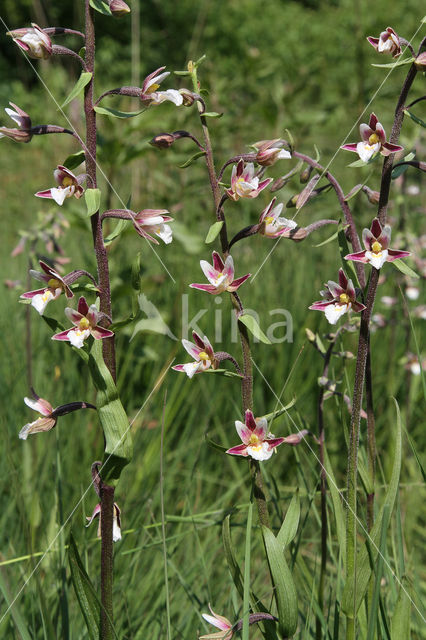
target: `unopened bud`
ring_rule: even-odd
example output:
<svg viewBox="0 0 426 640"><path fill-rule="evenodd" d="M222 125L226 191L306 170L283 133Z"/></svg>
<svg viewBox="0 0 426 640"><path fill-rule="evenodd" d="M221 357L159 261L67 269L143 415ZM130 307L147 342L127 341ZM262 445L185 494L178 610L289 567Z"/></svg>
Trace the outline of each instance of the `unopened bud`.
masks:
<svg viewBox="0 0 426 640"><path fill-rule="evenodd" d="M310 178L311 174L313 170L313 167L309 166L307 166L300 174L299 179L301 184L304 184L308 182Z"/></svg>
<svg viewBox="0 0 426 640"><path fill-rule="evenodd" d="M415 60L414 63L416 67L419 71L426 71L426 51L420 53Z"/></svg>
<svg viewBox="0 0 426 640"><path fill-rule="evenodd" d="M129 6L122 0L110 0L109 5L110 10L114 17L122 17L128 14L131 10Z"/></svg>
<svg viewBox="0 0 426 640"><path fill-rule="evenodd" d="M288 436L284 438L284 443L288 444L296 446L296 445L300 444L307 435L312 435L310 431L305 429L295 433L291 434Z"/></svg>
<svg viewBox="0 0 426 640"><path fill-rule="evenodd" d="M284 176L277 179L271 184L270 191L271 193L279 190L285 186L289 180L291 178L285 178Z"/></svg>
<svg viewBox="0 0 426 640"><path fill-rule="evenodd" d="M314 343L315 343L316 339L314 332L312 332L309 328L305 328L306 335L309 342Z"/></svg>
<svg viewBox="0 0 426 640"><path fill-rule="evenodd" d="M174 135L169 133L161 133L154 137L149 143L151 145L157 148L161 149L165 149L170 147L174 143L175 139Z"/></svg>
<svg viewBox="0 0 426 640"><path fill-rule="evenodd" d="M292 197L286 204L286 208L291 208L296 207L297 202L298 200L299 194L296 194L292 196Z"/></svg>
<svg viewBox="0 0 426 640"><path fill-rule="evenodd" d="M377 191L371 190L368 186L364 185L361 190L366 194L368 201L372 204L378 204L380 197L380 193Z"/></svg>

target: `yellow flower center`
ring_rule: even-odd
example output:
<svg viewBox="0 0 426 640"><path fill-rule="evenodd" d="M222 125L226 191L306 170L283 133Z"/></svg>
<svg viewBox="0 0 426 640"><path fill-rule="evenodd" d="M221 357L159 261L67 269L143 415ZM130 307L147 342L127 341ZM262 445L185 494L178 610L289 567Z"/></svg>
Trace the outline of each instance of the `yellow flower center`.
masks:
<svg viewBox="0 0 426 640"><path fill-rule="evenodd" d="M270 216L268 217L266 217L264 221L265 221L266 224L272 224L274 221L274 217Z"/></svg>
<svg viewBox="0 0 426 640"><path fill-rule="evenodd" d="M340 303L344 304L348 304L350 300L349 296L345 293L341 293L339 297Z"/></svg>
<svg viewBox="0 0 426 640"><path fill-rule="evenodd" d="M203 351L199 353L199 358L201 361L205 361L209 360L209 357L207 353Z"/></svg>
<svg viewBox="0 0 426 640"><path fill-rule="evenodd" d="M82 331L87 330L90 326L90 324L89 320L85 317L83 317L79 322L79 329Z"/></svg>
<svg viewBox="0 0 426 640"><path fill-rule="evenodd" d="M147 89L145 93L148 94L150 94L154 92L158 89L160 85L155 83L154 83Z"/></svg>
<svg viewBox="0 0 426 640"><path fill-rule="evenodd" d="M261 446L260 444L259 437L255 434L254 433L250 436L249 445L251 446L253 446L258 447L256 446Z"/></svg>
<svg viewBox="0 0 426 640"><path fill-rule="evenodd" d="M372 251L377 254L379 254L380 253L382 248L381 244L377 241L375 241L372 245Z"/></svg>
<svg viewBox="0 0 426 640"><path fill-rule="evenodd" d="M62 283L58 280L54 278L53 278L49 280L47 284L49 288L55 289L58 288L62 288Z"/></svg>
<svg viewBox="0 0 426 640"><path fill-rule="evenodd" d="M69 187L73 185L73 181L71 177L69 176L65 176L62 181L62 187Z"/></svg>
<svg viewBox="0 0 426 640"><path fill-rule="evenodd" d="M369 140L369 144L372 145L376 144L381 141L380 140L379 136L375 133L374 133L370 135Z"/></svg>

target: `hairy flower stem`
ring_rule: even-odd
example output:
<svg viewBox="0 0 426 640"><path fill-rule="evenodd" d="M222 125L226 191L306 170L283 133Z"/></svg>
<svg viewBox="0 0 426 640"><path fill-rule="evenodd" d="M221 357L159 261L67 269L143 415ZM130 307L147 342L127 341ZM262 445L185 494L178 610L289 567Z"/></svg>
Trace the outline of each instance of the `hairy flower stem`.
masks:
<svg viewBox="0 0 426 640"><path fill-rule="evenodd" d="M101 506L101 603L100 640L113 640L113 605L112 596L113 574L113 526L114 488L102 484L100 494ZM92 73L92 78L85 88L84 99L84 107L86 122L86 171L90 188L96 188L97 184L96 171L96 114L93 108L95 51L95 33L93 17L93 11L90 6L89 0L85 0L85 17L86 45L85 62L87 70ZM91 217L92 233L97 264L100 302L100 311L111 317L111 308L108 260L103 238L101 218L98 211ZM114 337L103 340L103 356L106 364L114 380L116 379L116 371Z"/></svg>
<svg viewBox="0 0 426 640"><path fill-rule="evenodd" d="M357 487L358 453L360 421L360 416L365 378L367 358L369 349L369 327L379 279L379 270L373 268L365 300L366 309L362 312L355 375L350 432L347 478L347 523L346 536L347 540L346 559L346 566L347 576L351 576L356 583L356 535L357 503L356 499ZM395 145L398 141L404 116L404 107L409 92L417 72L414 63L410 68L403 86L395 111L394 121L389 142ZM378 217L383 226L386 222L394 154L392 154L384 159L381 182ZM356 611L352 611L352 617L347 617L346 640L356 640ZM426 39L423 39L420 49L425 45Z"/></svg>
<svg viewBox="0 0 426 640"><path fill-rule="evenodd" d="M369 476L370 489L367 495L367 528L369 532L374 524L374 509L375 487L376 448L375 429L375 422L373 400L371 357L370 343L369 342L366 365L366 401L367 423L367 468Z"/></svg>

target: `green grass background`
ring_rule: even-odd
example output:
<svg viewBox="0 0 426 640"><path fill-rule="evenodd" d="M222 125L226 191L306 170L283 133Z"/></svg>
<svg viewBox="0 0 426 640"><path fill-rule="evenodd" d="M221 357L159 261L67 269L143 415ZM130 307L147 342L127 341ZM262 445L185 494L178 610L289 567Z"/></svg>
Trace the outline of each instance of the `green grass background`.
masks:
<svg viewBox="0 0 426 640"><path fill-rule="evenodd" d="M346 191L369 175L368 169L346 169L355 156L336 152L370 98L374 101L361 121L366 121L372 109L390 132L393 110L407 66L396 70L377 92L387 71L369 65L390 60L377 57L365 40L390 24L408 40L417 31L422 17L418 3L359 2L281 2L165 0L140 3L140 78L163 64L176 71L206 52L207 59L199 71L210 109L225 114L210 125L217 166L256 140L283 136L285 127L292 132L298 149L313 155L315 143ZM164 495L171 638L191 639L208 630L200 615L208 606L233 620L242 616L242 604L230 579L221 542L221 521L231 511L237 559L242 564L249 482L245 461L224 456L207 445L206 436L227 447L237 443L234 421L241 418L239 381L210 374L191 379L166 369L170 362L185 362L186 355L179 342L145 330L131 339L132 325L117 335L118 385L133 427L135 458L123 474L116 498L122 510L124 537L116 546L115 611L118 638L167 638L160 499L160 431L165 391ZM71 527L93 584L99 587L99 545L93 529L83 527L97 500L90 489L90 464L102 456L102 435L92 412L75 413L61 419L56 430L21 442L16 434L32 417L22 401L29 392L26 381L25 308L18 303L19 293L26 289L27 256L9 257L22 232L34 226L40 213L56 207L33 197L34 192L52 186L52 171L77 147L69 136L44 136L24 146L2 139L0 153L3 252L0 256L2 279L21 280L21 288L1 291L1 374L2 414L0 550L0 638L81 638L88 637L71 585L65 547ZM206 172L200 160L187 170L178 167L194 152L188 140L163 153L147 144L156 133L185 129L200 136L195 109L177 109L166 103L126 122L99 117L99 163L123 203L132 195L132 209L168 207L177 223L174 244L153 249L129 229L110 246L114 320L126 318L132 309L131 264L141 251L142 291L155 305L175 336L181 337L182 294L188 295L190 317L202 306L210 311L198 323L214 343L215 311L223 314L223 347L240 359L239 346L230 342L231 306L223 295L222 304L186 286L202 278L198 262L211 256L203 240L214 217ZM322 361L305 339L305 327L325 333L329 330L322 315L307 311L325 280L335 279L340 265L336 241L315 247L334 232L329 226L299 244L282 241L256 277L240 291L245 304L258 312L262 328L270 325L270 309L285 308L293 315L294 342L252 346L255 365L254 405L257 416L273 411L279 395L285 405L296 397L296 406L274 423L274 434L284 435L304 427L316 432L316 401ZM424 444L420 382L400 364L407 350L415 351L413 335L398 285L403 280L389 264L375 309L387 317L388 325L371 336L378 450L378 503L392 464L395 412L391 396L398 399L407 430L417 450ZM312 638L315 621L315 589L319 568L319 468L314 447L282 448L265 467L273 509L273 525L279 527L296 487L301 487L302 523L291 556L299 598L299 638ZM58 109L79 75L72 61L56 60L29 65L3 33L0 46L0 104L11 100L30 113L34 123L67 124ZM55 406L72 400L95 400L87 369L73 351L51 341L49 327L31 310L34 387ZM411 595L418 608L425 583L421 569L424 521L422 475L405 435L400 497L404 554ZM132 42L129 18L117 21L98 16L97 92L132 82ZM78 3L59 4L5 1L2 17L9 29L34 21L45 25L82 26ZM95 269L84 202L67 200L62 210L71 225L63 244L74 268ZM344 487L346 463L345 431L350 418L344 406L332 399L326 403L326 439L338 487ZM274 243L256 236L235 246L233 253L238 275L258 271ZM408 232L419 236L423 211L421 196L402 197L398 185L393 186L390 215L395 225L403 214ZM330 504L330 554L326 592L331 635L341 581L338 547ZM231 232L255 222L270 196L263 192L256 201L226 204ZM259 535L254 534L251 569L253 588L267 604L273 599ZM317 219L341 217L332 192L303 208L297 221L304 226ZM335 359L329 376L339 381L339 390L351 394L355 362ZM401 538L395 518L390 529L387 561L401 579ZM424 149L424 133L411 121L406 121L402 136L403 147ZM398 593L393 574L386 568L382 596L391 617ZM376 209L359 196L353 210L360 230L370 222ZM75 102L64 111L78 131L83 132L81 103ZM100 178L104 208L123 206ZM296 178L276 195L285 203L302 188ZM413 607L412 638L423 638L422 619ZM111 98L105 104L129 110L138 108L135 102ZM388 311L379 299L383 295L397 296L397 307ZM269 172L277 178L294 165L283 161ZM342 349L356 351L356 334L345 336ZM372 189L379 188L379 162L367 182ZM62 299L47 311L62 321ZM406 184L422 186L419 175L409 173ZM421 95L423 76L418 77L412 99ZM184 80L172 76L167 87L185 86ZM413 328L419 339L423 322L413 317ZM361 435L361 459L364 455L365 423ZM361 490L360 515L364 521L364 498ZM348 141L358 140L357 126ZM250 638L261 634L252 627Z"/></svg>

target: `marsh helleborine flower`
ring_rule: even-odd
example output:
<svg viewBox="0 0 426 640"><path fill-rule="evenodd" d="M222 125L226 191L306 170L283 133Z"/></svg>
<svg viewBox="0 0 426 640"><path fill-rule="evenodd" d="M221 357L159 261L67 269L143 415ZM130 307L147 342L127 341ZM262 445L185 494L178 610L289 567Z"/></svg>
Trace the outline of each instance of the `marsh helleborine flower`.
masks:
<svg viewBox="0 0 426 640"><path fill-rule="evenodd" d="M387 29L380 34L379 38L371 37L367 37L368 42L380 53L389 53L395 58L401 55L401 49L400 40L398 36L395 32L391 27L387 27Z"/></svg>
<svg viewBox="0 0 426 640"><path fill-rule="evenodd" d="M194 358L194 362L186 364L181 364L173 366L172 369L177 371L184 372L191 378L197 373L205 371L211 367L215 370L218 366L218 361L215 357L212 345L206 336L202 338L193 330L192 335L194 340L194 344L184 338L182 341L183 346L190 356Z"/></svg>
<svg viewBox="0 0 426 640"><path fill-rule="evenodd" d="M111 330L105 329L97 324L101 319L105 317L104 313L98 311L94 304L89 307L84 297L80 297L77 311L68 307L64 310L67 317L76 327L68 329L52 336L52 340L69 341L75 348L80 348L84 345L84 340L91 335L96 339L102 339L111 337L115 334Z"/></svg>
<svg viewBox="0 0 426 640"><path fill-rule="evenodd" d="M116 502L113 506L113 542L116 542L122 539L121 530L121 512ZM86 527L91 525L95 518L99 517L99 521L97 533L97 537L101 539L101 505L99 502L94 509L91 517L86 516L86 520L88 520Z"/></svg>
<svg viewBox="0 0 426 640"><path fill-rule="evenodd" d="M402 146L386 142L386 135L383 127L373 112L370 117L369 124L362 123L359 128L362 141L357 143L351 143L343 145L340 149L356 152L363 161L367 162L378 153L384 156L388 156L392 153L403 150Z"/></svg>
<svg viewBox="0 0 426 640"><path fill-rule="evenodd" d="M37 59L48 59L52 54L52 44L49 36L36 24L32 23L32 28L22 28L7 32L7 35L12 37L14 41L30 58Z"/></svg>
<svg viewBox="0 0 426 640"><path fill-rule="evenodd" d="M24 397L25 404L40 414L39 418L33 422L27 424L20 430L19 435L20 439L26 440L29 435L50 430L56 426L58 417L68 414L77 410L89 408L96 409L94 405L84 402L73 402L62 405L54 409L48 401L34 394L35 399Z"/></svg>
<svg viewBox="0 0 426 640"><path fill-rule="evenodd" d="M274 198L262 213L259 220L259 229L258 233L267 237L277 238L297 227L297 223L293 220L290 220L280 216L284 205L281 203L275 206L276 198Z"/></svg>
<svg viewBox="0 0 426 640"><path fill-rule="evenodd" d="M70 170L60 164L54 172L54 177L59 187L37 192L35 196L42 198L54 199L58 205L62 206L66 198L74 197L79 198L83 195L84 189L79 183L85 179L85 175L77 177Z"/></svg>
<svg viewBox="0 0 426 640"><path fill-rule="evenodd" d="M29 272L32 277L48 284L44 288L24 293L19 297L26 299L31 299L32 305L42 316L47 305L51 300L55 300L64 292L67 298L72 298L74 295L69 287L59 273L52 268L43 261L39 261L40 267L43 269L44 273L39 272L31 269Z"/></svg>
<svg viewBox="0 0 426 640"><path fill-rule="evenodd" d="M194 283L189 285L190 287L205 291L211 294L216 295L224 291L233 292L237 290L252 274L247 274L234 280L234 265L232 256L229 254L224 263L218 252L215 251L212 253L213 265L204 260L200 260L200 265L203 272L211 284L200 284Z"/></svg>
<svg viewBox="0 0 426 640"><path fill-rule="evenodd" d="M177 106L182 105L184 99L182 95L179 91L171 89L164 91L157 91L161 83L171 72L166 72L160 73L167 67L163 66L154 71L145 78L141 90L140 99L145 106L149 106L152 104L156 105L166 101L171 101Z"/></svg>
<svg viewBox="0 0 426 640"><path fill-rule="evenodd" d="M329 281L325 285L326 289L320 292L324 300L315 302L308 308L312 310L319 310L324 312L327 319L330 324L336 324L340 317L351 309L356 312L360 312L366 308L363 304L356 301L356 292L351 280L346 277L343 269L339 269L339 284L333 281Z"/></svg>
<svg viewBox="0 0 426 640"><path fill-rule="evenodd" d="M259 178L255 174L254 163L249 163L245 164L241 158L236 166L234 164L231 175L231 187L225 190L229 198L235 201L241 198L255 198L265 188L272 182L272 177L259 182Z"/></svg>
<svg viewBox="0 0 426 640"><path fill-rule="evenodd" d="M378 219L374 217L370 229L364 228L362 235L363 242L366 250L360 252L349 254L345 256L345 260L357 261L365 263L370 263L375 269L380 269L386 261L391 262L397 259L404 258L410 255L410 252L404 251L393 250L389 248L391 233L391 228L388 224L382 227Z"/></svg>
<svg viewBox="0 0 426 640"><path fill-rule="evenodd" d="M280 159L291 159L291 153L283 148L283 141L279 139L272 140L267 140L256 142L253 146L257 149L256 162L262 166L270 166Z"/></svg>
<svg viewBox="0 0 426 640"><path fill-rule="evenodd" d="M273 434L269 432L266 418L255 418L251 410L245 411L245 424L238 420L235 423L236 430L243 444L235 446L225 452L232 455L237 455L246 457L249 456L257 460L261 461L269 459L272 455L276 447L285 441L285 437L276 438Z"/></svg>
<svg viewBox="0 0 426 640"><path fill-rule="evenodd" d="M30 142L32 138L31 127L31 120L29 115L12 102L8 102L14 109L5 108L6 113L18 124L19 128L0 127L0 138L7 137L17 142L22 142L26 143Z"/></svg>
<svg viewBox="0 0 426 640"><path fill-rule="evenodd" d="M156 244L159 244L157 240L149 234L153 233L162 239L166 245L172 242L172 230L168 223L173 221L173 218L168 215L169 211L168 210L144 209L136 214L133 218L133 222L135 229L139 235Z"/></svg>
<svg viewBox="0 0 426 640"><path fill-rule="evenodd" d="M221 630L221 631L204 635L199 637L199 640L231 640L233 636L233 626L230 621L226 618L214 612L209 603L209 608L212 615L203 613L202 616L208 623Z"/></svg>

